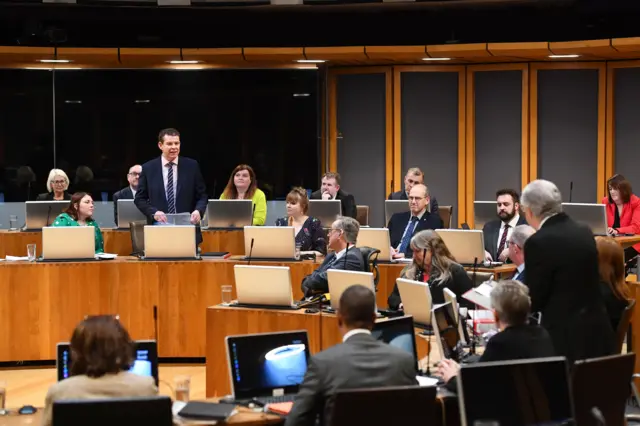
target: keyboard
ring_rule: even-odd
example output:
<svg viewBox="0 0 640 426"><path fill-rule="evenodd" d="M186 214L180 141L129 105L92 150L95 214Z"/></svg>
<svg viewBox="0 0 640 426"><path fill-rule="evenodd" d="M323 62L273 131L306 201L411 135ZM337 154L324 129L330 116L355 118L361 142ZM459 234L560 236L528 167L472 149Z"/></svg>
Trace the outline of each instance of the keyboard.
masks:
<svg viewBox="0 0 640 426"><path fill-rule="evenodd" d="M254 399L265 405L267 404L278 403L289 402L293 402L296 395L297 394L286 394L288 395L284 395L272 397L258 397Z"/></svg>

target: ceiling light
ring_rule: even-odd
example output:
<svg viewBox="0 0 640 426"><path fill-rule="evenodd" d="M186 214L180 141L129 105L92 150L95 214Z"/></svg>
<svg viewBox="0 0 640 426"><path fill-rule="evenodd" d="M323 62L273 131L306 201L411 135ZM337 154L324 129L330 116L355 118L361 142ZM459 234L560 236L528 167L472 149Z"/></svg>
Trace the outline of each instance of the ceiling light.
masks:
<svg viewBox="0 0 640 426"><path fill-rule="evenodd" d="M551 54L553 55L548 55L548 58L555 59L560 59L577 58L581 56L577 54L569 54L561 55Z"/></svg>
<svg viewBox="0 0 640 426"><path fill-rule="evenodd" d="M168 63L173 64L197 64L201 62L202 61L194 60L171 60L173 61L168 61Z"/></svg>
<svg viewBox="0 0 640 426"><path fill-rule="evenodd" d="M296 62L301 63L308 63L312 64L321 63L325 63L326 61L327 60L311 59L302 59L300 60L296 60Z"/></svg>
<svg viewBox="0 0 640 426"><path fill-rule="evenodd" d="M68 63L72 62L70 60L58 59L41 59L43 60L39 60L39 62L44 63Z"/></svg>
<svg viewBox="0 0 640 426"><path fill-rule="evenodd" d="M453 58L445 57L425 57L427 58L422 58L423 61L448 61L452 59Z"/></svg>

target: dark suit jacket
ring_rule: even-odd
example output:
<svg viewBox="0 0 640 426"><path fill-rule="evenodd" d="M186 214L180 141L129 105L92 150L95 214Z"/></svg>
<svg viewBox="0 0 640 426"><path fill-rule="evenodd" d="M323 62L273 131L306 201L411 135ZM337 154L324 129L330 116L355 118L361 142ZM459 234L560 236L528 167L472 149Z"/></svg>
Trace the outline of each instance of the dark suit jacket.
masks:
<svg viewBox="0 0 640 426"><path fill-rule="evenodd" d="M493 260L498 261L499 252L498 254L497 251L499 240L500 229L502 221L499 219L498 219L485 223L483 230L485 250L490 253ZM527 224L526 220L523 215L520 215L517 225L525 225ZM508 259L506 263L512 262Z"/></svg>
<svg viewBox="0 0 640 426"><path fill-rule="evenodd" d="M114 214L114 218L116 226L118 226L117 203L119 199L125 200L134 199L134 196L130 186L128 186L118 191L113 194Z"/></svg>
<svg viewBox="0 0 640 426"><path fill-rule="evenodd" d="M406 227L411 217L411 212L395 213L390 219L388 225L391 245L393 248L397 248L401 241ZM425 212L415 228L413 235L421 231L429 229L438 229L443 228L443 221L437 213ZM413 254L411 249L408 245L404 257L411 258Z"/></svg>
<svg viewBox="0 0 640 426"><path fill-rule="evenodd" d="M586 227L578 224L565 214L561 213L548 219L537 232L528 239L524 248L527 279L532 304L531 312L542 312L541 325L547 329L551 337L558 356L564 356L571 361L614 354L615 337L607 314L599 287L598 256L595 242L592 232Z"/></svg>
<svg viewBox="0 0 640 426"><path fill-rule="evenodd" d="M389 194L388 196L388 200L408 200L408 197L406 191L402 190L400 191L394 192ZM431 196L430 199L430 206L429 211L432 213L438 213L438 203L435 197Z"/></svg>
<svg viewBox="0 0 640 426"><path fill-rule="evenodd" d="M42 193L37 195L36 201L54 201L53 196L54 198L54 194L55 193L52 192L48 193ZM71 195L67 192L65 190L64 195L64 200L71 200Z"/></svg>
<svg viewBox="0 0 640 426"><path fill-rule="evenodd" d="M197 161L186 157L179 157L177 169L177 181L175 199L176 213L191 213L197 209L202 217L204 216L208 200L206 190L206 186ZM142 165L142 172L140 176L139 183L134 202L139 210L147 217L148 223L152 224L154 220L153 216L157 211L168 212L168 207L163 179L161 158L158 157ZM203 242L199 226L196 226L197 244Z"/></svg>
<svg viewBox="0 0 640 426"><path fill-rule="evenodd" d="M346 216L351 217L355 219L357 215L357 206L353 195L349 194L341 189L340 189L336 195L336 199L341 201L342 216ZM311 194L310 199L322 200L322 194L321 190L317 190Z"/></svg>
<svg viewBox="0 0 640 426"><path fill-rule="evenodd" d="M618 299L606 282L600 282L600 289L611 325L614 332L616 331L621 319L623 312L627 308L629 301L622 299Z"/></svg>
<svg viewBox="0 0 640 426"><path fill-rule="evenodd" d="M400 349L378 341L369 335L357 334L350 337L345 343L334 346L311 357L306 374L291 411L286 420L285 426L314 426L318 415L321 419L320 425L329 425L336 391L345 389L368 388L391 386L417 386L415 361L412 355Z"/></svg>
<svg viewBox="0 0 640 426"><path fill-rule="evenodd" d="M520 274L516 269L516 271L512 279L517 280L523 283L524 284L526 284L526 266L525 269L524 268Z"/></svg>
<svg viewBox="0 0 640 426"><path fill-rule="evenodd" d="M331 265L336 256L336 252L332 252L326 256L322 264L311 274L306 276L303 280L301 286L302 292L307 296L314 292L328 292L328 287L327 270L331 269L357 271L363 271L364 263L362 252L354 246L350 246L345 256L341 257L335 264Z"/></svg>

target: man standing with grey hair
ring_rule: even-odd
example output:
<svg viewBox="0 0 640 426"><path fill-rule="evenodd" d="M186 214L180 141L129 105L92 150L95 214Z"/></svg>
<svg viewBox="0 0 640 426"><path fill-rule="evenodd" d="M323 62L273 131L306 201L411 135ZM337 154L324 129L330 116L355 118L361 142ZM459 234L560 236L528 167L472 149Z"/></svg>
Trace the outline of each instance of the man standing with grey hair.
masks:
<svg viewBox="0 0 640 426"><path fill-rule="evenodd" d="M509 240L508 253L509 258L516 266L516 272L512 279L525 283L525 269L524 246L529 237L535 233L535 229L528 225L519 225L514 228Z"/></svg>
<svg viewBox="0 0 640 426"><path fill-rule="evenodd" d="M534 180L523 189L521 203L527 222L538 230L524 244L524 255L527 273L526 280L529 288L533 312L542 312L541 325L549 331L558 355L567 357L571 361L609 355L615 352L615 338L599 288L598 256L594 237L590 230L574 221L562 211L562 201L560 192L555 184L546 180Z"/></svg>
<svg viewBox="0 0 640 426"><path fill-rule="evenodd" d="M333 269L359 271L363 271L364 265L364 261L360 250L355 247L359 231L359 224L354 218L342 216L337 219L333 224L328 234L328 246L333 252L328 254L321 265L314 272L303 279L301 287L303 294L307 297L317 293L324 293L328 292L328 288L327 269Z"/></svg>

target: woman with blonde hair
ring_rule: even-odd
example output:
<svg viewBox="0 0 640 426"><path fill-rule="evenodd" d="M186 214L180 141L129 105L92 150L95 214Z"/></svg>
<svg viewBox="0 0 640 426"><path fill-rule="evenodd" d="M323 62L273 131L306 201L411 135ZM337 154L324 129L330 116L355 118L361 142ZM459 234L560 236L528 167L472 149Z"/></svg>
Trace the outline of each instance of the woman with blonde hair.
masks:
<svg viewBox="0 0 640 426"><path fill-rule="evenodd" d="M612 237L596 237L596 243L598 254L598 266L600 278L600 288L607 311L614 332L617 328L624 310L628 305L630 297L628 285L625 279L625 273L624 250Z"/></svg>
<svg viewBox="0 0 640 426"><path fill-rule="evenodd" d="M42 193L37 196L36 201L58 201L71 200L71 196L67 191L69 184L69 179L65 172L60 169L52 169L49 174L46 185L48 193Z"/></svg>
<svg viewBox="0 0 640 426"><path fill-rule="evenodd" d="M287 195L286 200L287 218L279 218L276 222L276 226L293 226L295 230L295 243L300 245L301 254L311 253L314 252L320 255L326 255L327 252L325 235L320 221L316 218L307 215L309 204L306 190L299 187L295 187Z"/></svg>
<svg viewBox="0 0 640 426"><path fill-rule="evenodd" d="M264 192L257 187L257 182L254 170L248 164L239 164L233 171L225 188L223 193L220 197L221 200L227 199L231 200L240 199L248 199L252 200L253 208L253 221L252 225L257 226L265 225L267 212L266 198Z"/></svg>
<svg viewBox="0 0 640 426"><path fill-rule="evenodd" d="M471 306L471 303L462 298L463 294L472 289L473 285L471 280L462 266L458 264L439 235L434 230L424 230L414 235L411 240L410 247L413 252L413 262L402 270L401 278L427 283L430 289L433 304L440 304L445 302L443 289L447 288L454 292L460 306ZM396 283L392 293L388 298L389 308L395 310L404 309Z"/></svg>

